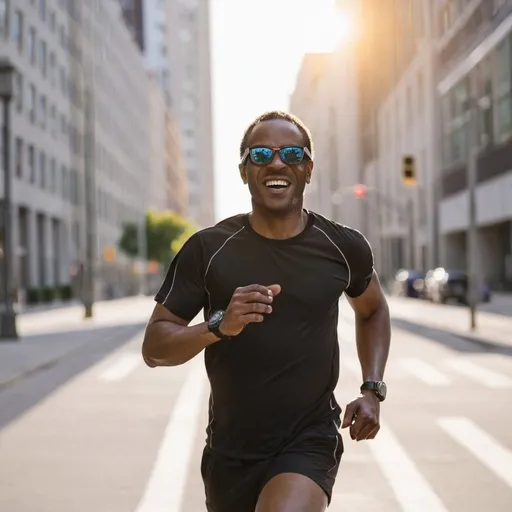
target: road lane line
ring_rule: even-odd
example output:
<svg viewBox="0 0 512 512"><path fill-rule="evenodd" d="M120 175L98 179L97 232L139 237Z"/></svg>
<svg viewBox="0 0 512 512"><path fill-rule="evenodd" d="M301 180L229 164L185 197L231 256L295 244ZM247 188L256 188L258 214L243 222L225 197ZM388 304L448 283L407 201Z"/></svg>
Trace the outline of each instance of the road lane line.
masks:
<svg viewBox="0 0 512 512"><path fill-rule="evenodd" d="M472 362L460 359L450 359L445 362L452 369L460 374L473 380L487 387L494 389L505 389L512 388L512 379L503 375L484 368Z"/></svg>
<svg viewBox="0 0 512 512"><path fill-rule="evenodd" d="M172 412L149 480L142 499L135 512L181 512L184 492L187 479L190 460L194 445L203 397L206 390L206 375L201 357L191 362L192 367L180 392Z"/></svg>
<svg viewBox="0 0 512 512"><path fill-rule="evenodd" d="M427 384L433 386L448 386L451 382L449 378L434 367L416 358L405 358L400 361L400 365L405 371Z"/></svg>
<svg viewBox="0 0 512 512"><path fill-rule="evenodd" d="M142 363L142 356L139 354L122 354L103 372L99 375L99 380L108 382L119 381L126 377L129 374L138 366Z"/></svg>
<svg viewBox="0 0 512 512"><path fill-rule="evenodd" d="M403 511L408 512L448 512L446 507L420 472L412 460L400 444L395 436L387 426L381 424L381 429L376 439L371 441L367 444L395 495Z"/></svg>
<svg viewBox="0 0 512 512"><path fill-rule="evenodd" d="M502 445L469 419L464 417L442 417L437 420L438 424L450 437L465 448L476 458L500 479L512 488L512 452Z"/></svg>

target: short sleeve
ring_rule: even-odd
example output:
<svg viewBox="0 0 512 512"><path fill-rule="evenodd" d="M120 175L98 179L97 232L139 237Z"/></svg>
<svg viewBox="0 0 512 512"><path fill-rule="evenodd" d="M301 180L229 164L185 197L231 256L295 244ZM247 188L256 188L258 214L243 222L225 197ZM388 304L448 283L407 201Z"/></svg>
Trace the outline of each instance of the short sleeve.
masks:
<svg viewBox="0 0 512 512"><path fill-rule="evenodd" d="M155 297L155 301L166 307L173 314L185 320L190 321L200 312L204 305L206 293L204 285L204 277L205 273L202 246L200 236L196 233L190 237L172 261L162 285Z"/></svg>
<svg viewBox="0 0 512 512"><path fill-rule="evenodd" d="M345 292L349 297L356 298L362 295L366 290L369 285L373 275L374 269L374 258L372 249L369 242L362 233L354 229L350 229L349 243L346 252L347 261L350 269L350 282Z"/></svg>

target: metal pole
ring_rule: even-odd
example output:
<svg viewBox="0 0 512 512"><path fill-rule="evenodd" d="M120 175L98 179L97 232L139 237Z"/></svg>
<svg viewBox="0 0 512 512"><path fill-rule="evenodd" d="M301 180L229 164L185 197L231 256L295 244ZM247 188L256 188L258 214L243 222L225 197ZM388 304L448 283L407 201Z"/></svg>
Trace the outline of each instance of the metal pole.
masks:
<svg viewBox="0 0 512 512"><path fill-rule="evenodd" d="M468 297L470 317L470 326L471 330L475 330L477 326L476 316L476 312L478 300L478 262L477 225L476 198L477 165L478 151L478 130L477 105L474 101L471 89L469 94L470 100L469 108L468 145L467 183L468 187L469 215L467 238L467 256L468 278Z"/></svg>
<svg viewBox="0 0 512 512"><path fill-rule="evenodd" d="M86 243L85 252L84 281L83 301L85 312L84 313L85 318L93 318L94 293L94 265L96 245L95 218L96 213L95 208L95 194L96 192L94 174L94 145L93 124L92 103L90 90L87 87L84 92L84 110L85 114L84 119L84 160L85 206Z"/></svg>
<svg viewBox="0 0 512 512"><path fill-rule="evenodd" d="M1 313L0 336L1 339L18 339L18 335L16 327L16 314L14 310L11 293L12 289L11 285L12 281L12 258L13 256L12 243L11 200L10 150L10 106L11 96L2 97L3 111L3 148L4 190L2 231L3 239L3 281L4 309Z"/></svg>

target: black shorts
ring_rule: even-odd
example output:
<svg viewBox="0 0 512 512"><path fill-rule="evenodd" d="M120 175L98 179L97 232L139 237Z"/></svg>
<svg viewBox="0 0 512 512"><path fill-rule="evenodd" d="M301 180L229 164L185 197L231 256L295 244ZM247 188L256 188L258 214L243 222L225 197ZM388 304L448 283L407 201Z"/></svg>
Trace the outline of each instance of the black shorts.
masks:
<svg viewBox="0 0 512 512"><path fill-rule="evenodd" d="M283 473L296 473L307 476L321 487L326 494L330 505L332 491L343 451L343 442L336 423L332 419L308 428L300 434L284 449L277 455L271 458L258 461L227 458L216 453L208 447L204 448L201 466L201 471L204 483L206 496L206 507L208 512L254 512L260 492L273 477Z"/></svg>

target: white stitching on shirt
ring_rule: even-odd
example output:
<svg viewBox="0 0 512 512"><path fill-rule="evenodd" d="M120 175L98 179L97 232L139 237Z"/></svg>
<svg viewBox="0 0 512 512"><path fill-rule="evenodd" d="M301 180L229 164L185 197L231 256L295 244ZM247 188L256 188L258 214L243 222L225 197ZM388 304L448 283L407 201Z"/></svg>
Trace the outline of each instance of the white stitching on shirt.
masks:
<svg viewBox="0 0 512 512"><path fill-rule="evenodd" d="M167 301L169 298L174 286L176 275L177 270L179 262L179 260L177 260L176 265L174 269L173 277L171 285L169 290L163 302L163 305L166 305Z"/></svg>
<svg viewBox="0 0 512 512"><path fill-rule="evenodd" d="M313 227L314 227L324 235L332 244L339 252L344 259L347 266L348 272L348 283L346 288L348 289L350 287L352 276L351 270L347 259L343 252L323 230L314 225Z"/></svg>
<svg viewBox="0 0 512 512"><path fill-rule="evenodd" d="M207 319L210 315L212 306L211 305L211 297L210 293L207 288L206 283L206 277L214 257L225 247L228 242L245 228L245 226L241 226L243 227L237 231L226 239L219 249L214 253L208 262L204 277L204 287L206 292L208 296L208 306ZM213 429L212 425L214 421L214 402L213 391L212 388L210 392L211 398L211 402L210 409L211 419L206 429L209 430L210 444L210 448L212 448L213 438Z"/></svg>
<svg viewBox="0 0 512 512"><path fill-rule="evenodd" d="M207 266L204 277L204 286L206 293L207 291L208 299L208 303L209 307L208 308L207 316L208 318L211 312L211 297L206 285L206 278L213 259L226 245L228 242L245 228L245 226L243 226L243 227L227 238L225 241L217 251L213 254L208 263Z"/></svg>

